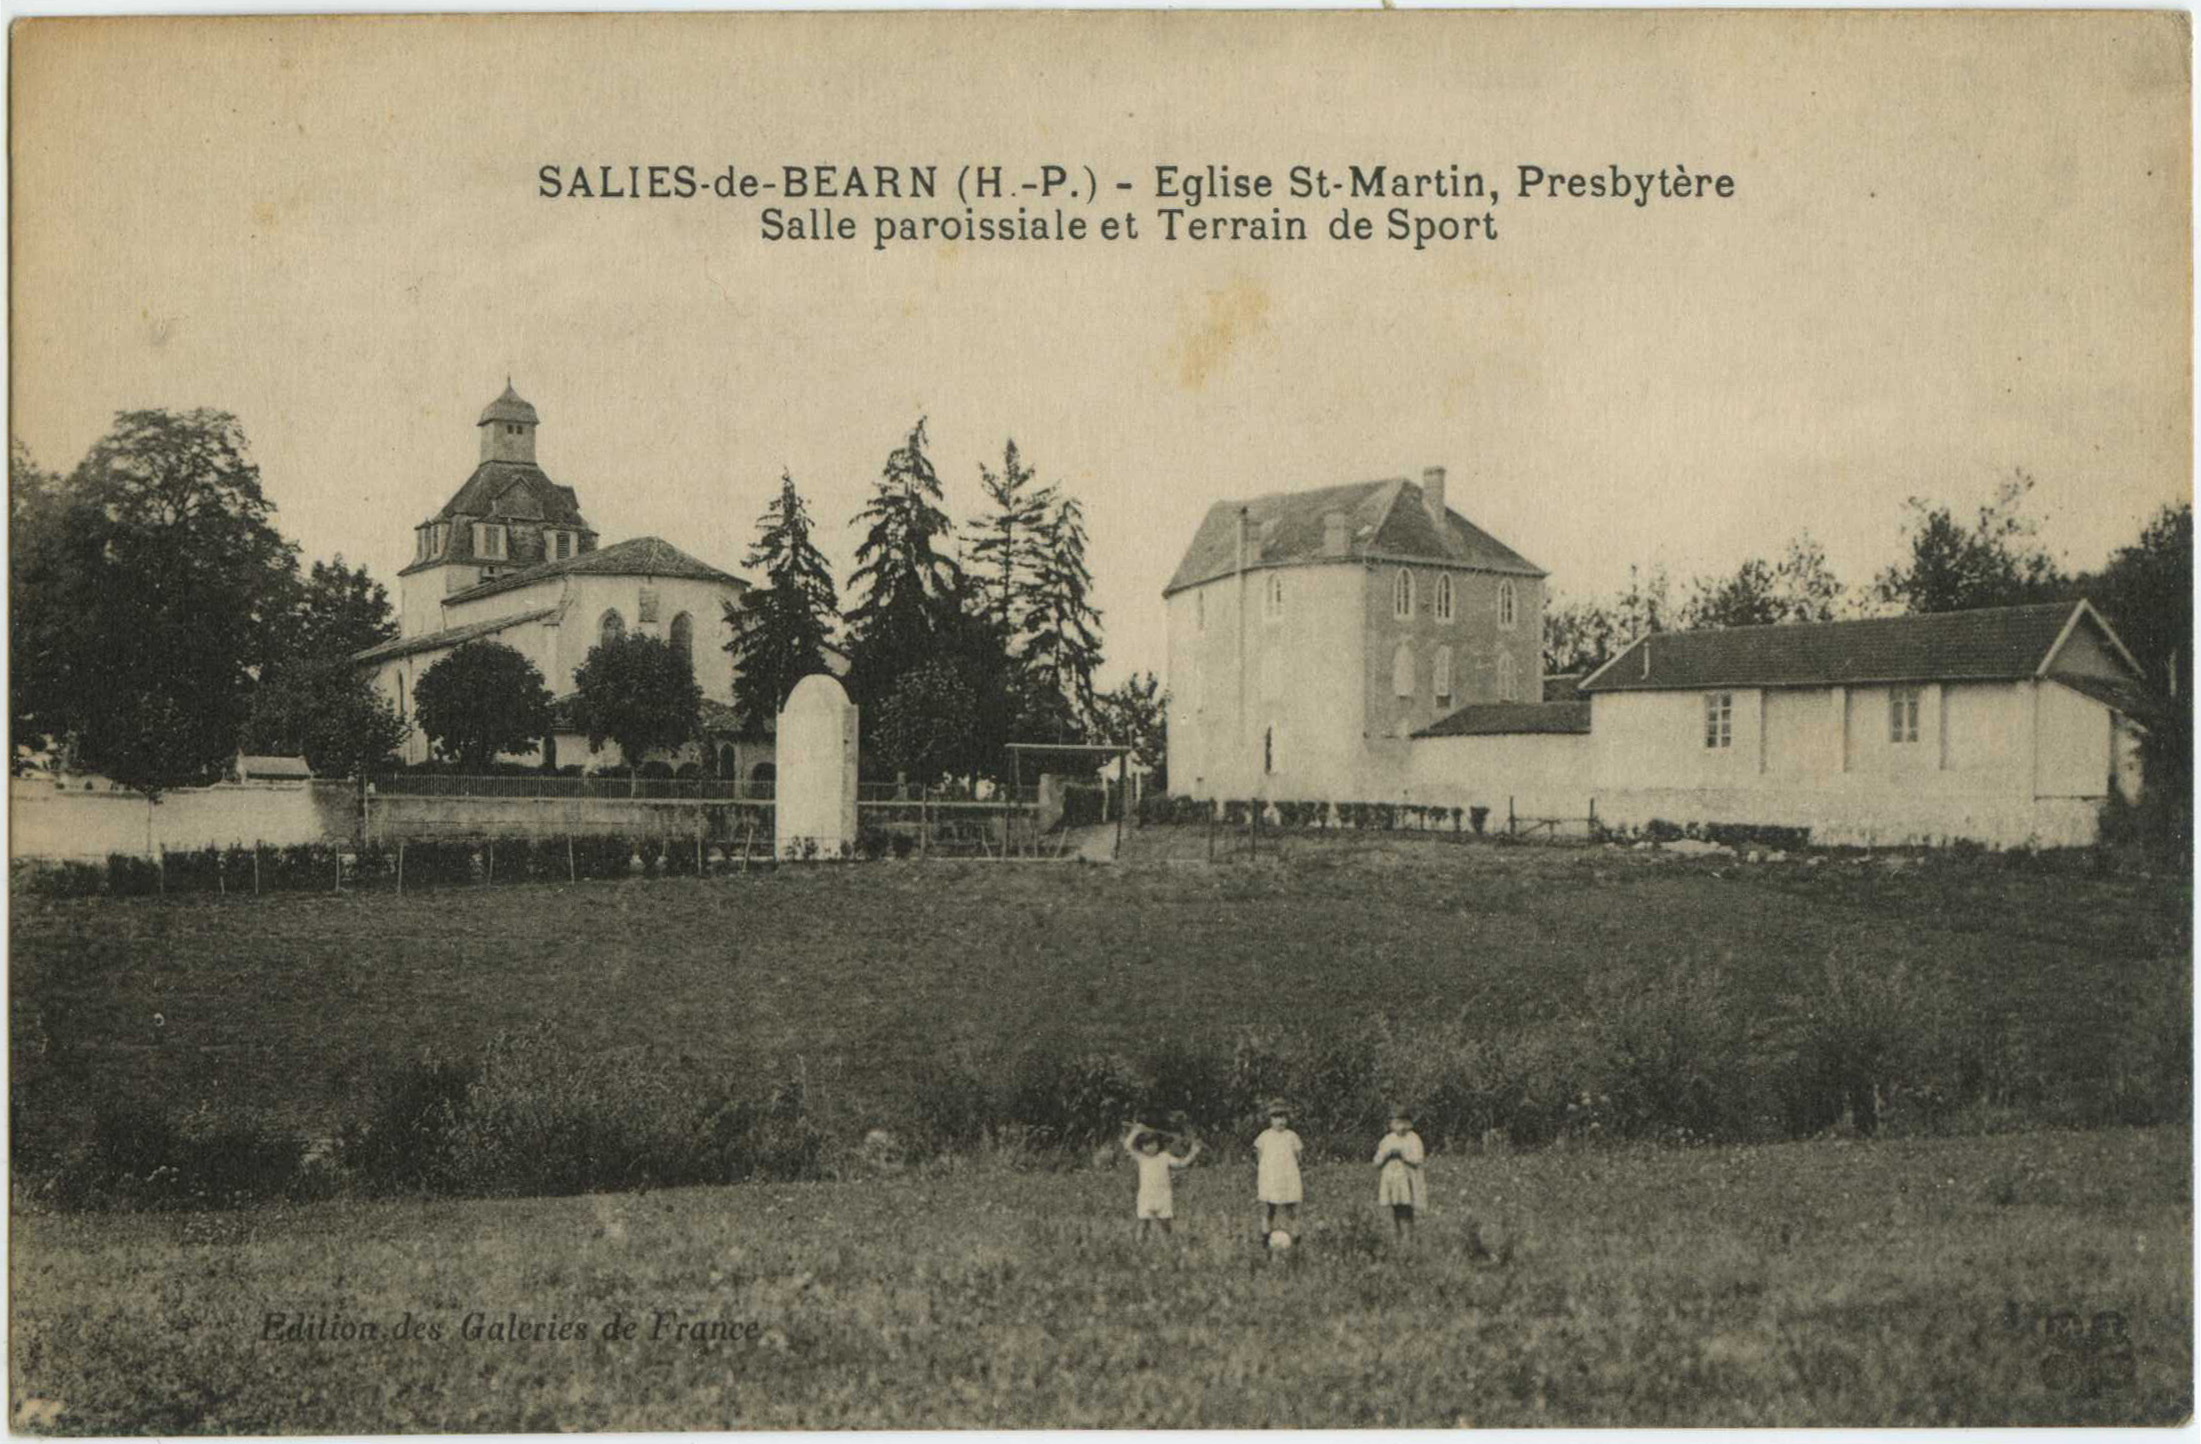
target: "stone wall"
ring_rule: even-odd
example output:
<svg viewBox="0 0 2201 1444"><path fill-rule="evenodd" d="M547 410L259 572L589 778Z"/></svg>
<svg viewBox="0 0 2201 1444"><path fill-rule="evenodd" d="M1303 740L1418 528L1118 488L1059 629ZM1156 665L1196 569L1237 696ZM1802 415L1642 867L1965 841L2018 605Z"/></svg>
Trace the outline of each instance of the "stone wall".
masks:
<svg viewBox="0 0 2201 1444"><path fill-rule="evenodd" d="M102 859L112 853L144 856L216 846L257 843L272 846L357 839L357 795L348 782L253 782L167 791L156 801L100 781L87 791L80 779L59 787L51 779L12 779L10 787L10 851L13 858Z"/></svg>
<svg viewBox="0 0 2201 1444"><path fill-rule="evenodd" d="M707 839L739 841L754 826L754 837L768 850L772 839L772 805L679 799L580 797L508 797L379 795L369 800L367 838L379 843L452 837L594 835L627 835L637 837L693 838L700 829Z"/></svg>

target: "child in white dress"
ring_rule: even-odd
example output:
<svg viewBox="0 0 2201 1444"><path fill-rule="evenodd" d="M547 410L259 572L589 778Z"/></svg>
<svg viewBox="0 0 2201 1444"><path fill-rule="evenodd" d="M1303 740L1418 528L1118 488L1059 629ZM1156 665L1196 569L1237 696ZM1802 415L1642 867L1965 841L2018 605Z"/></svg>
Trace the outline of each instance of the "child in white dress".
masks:
<svg viewBox="0 0 2201 1444"><path fill-rule="evenodd" d="M1136 1204L1136 1214L1142 1239L1158 1225L1164 1234L1172 1232L1173 1198L1172 1170L1188 1167L1201 1149L1196 1139L1185 1154L1180 1156L1163 1148L1160 1135L1134 1121L1122 1142L1125 1150L1131 1154L1139 1169L1139 1186Z"/></svg>
<svg viewBox="0 0 2201 1444"><path fill-rule="evenodd" d="M1277 1231L1280 1215L1288 1233L1296 1226L1297 1209L1303 1197L1299 1160L1303 1147L1300 1137L1288 1128L1289 1116L1285 1105L1279 1102L1270 1108L1269 1127L1254 1140L1257 1162L1257 1197L1264 1209L1264 1238Z"/></svg>
<svg viewBox="0 0 2201 1444"><path fill-rule="evenodd" d="M1413 1236L1417 1214L1427 1208L1424 1168L1425 1148L1414 1128L1410 1111L1402 1108L1393 1111L1389 1131L1379 1144L1374 1161L1379 1174L1379 1206L1388 1205L1393 1213L1395 1235L1406 1240Z"/></svg>

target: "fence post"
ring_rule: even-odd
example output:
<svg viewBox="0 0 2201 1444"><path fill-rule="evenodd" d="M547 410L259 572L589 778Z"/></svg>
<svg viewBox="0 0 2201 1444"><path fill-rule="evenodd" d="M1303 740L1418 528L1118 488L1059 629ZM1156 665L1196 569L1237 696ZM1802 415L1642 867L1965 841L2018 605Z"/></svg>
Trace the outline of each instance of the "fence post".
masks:
<svg viewBox="0 0 2201 1444"><path fill-rule="evenodd" d="M342 854L339 848L334 851L334 876L335 880L334 891L340 894L342 886Z"/></svg>
<svg viewBox="0 0 2201 1444"><path fill-rule="evenodd" d="M920 829L919 850L921 862L927 857L929 850L929 785L921 787L920 802Z"/></svg>
<svg viewBox="0 0 2201 1444"><path fill-rule="evenodd" d="M401 838L397 866L397 892L399 896L403 896L404 884L404 870L405 842Z"/></svg>
<svg viewBox="0 0 2201 1444"><path fill-rule="evenodd" d="M1219 804L1216 800L1211 799L1208 813L1206 834L1207 854L1207 860L1211 865L1214 860L1214 840L1216 813Z"/></svg>
<svg viewBox="0 0 2201 1444"><path fill-rule="evenodd" d="M165 897L165 844L160 844L157 848L156 856L157 890L159 896Z"/></svg>
<svg viewBox="0 0 2201 1444"><path fill-rule="evenodd" d="M572 835L569 831L566 837L566 848L568 856L569 876L569 884L577 882L577 874L575 864Z"/></svg>
<svg viewBox="0 0 2201 1444"><path fill-rule="evenodd" d="M1598 830L1597 818L1595 808L1595 801L1594 796L1589 799L1588 818L1588 829L1591 841L1595 840Z"/></svg>
<svg viewBox="0 0 2201 1444"><path fill-rule="evenodd" d="M256 839L253 851L253 872L254 892L255 898L261 894L260 868L260 841Z"/></svg>
<svg viewBox="0 0 2201 1444"><path fill-rule="evenodd" d="M489 837L484 839L483 851L484 855L484 887L493 884L494 876L494 837Z"/></svg>
<svg viewBox="0 0 2201 1444"><path fill-rule="evenodd" d="M1513 795L1508 796L1508 836L1516 836L1516 819Z"/></svg>

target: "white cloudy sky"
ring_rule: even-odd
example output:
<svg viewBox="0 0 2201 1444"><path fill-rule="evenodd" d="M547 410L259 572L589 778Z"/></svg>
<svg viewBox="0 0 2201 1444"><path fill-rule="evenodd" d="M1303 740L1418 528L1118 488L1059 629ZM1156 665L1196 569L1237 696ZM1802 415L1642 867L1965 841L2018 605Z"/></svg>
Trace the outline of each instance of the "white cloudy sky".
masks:
<svg viewBox="0 0 2201 1444"><path fill-rule="evenodd" d="M1395 15L134 22L17 30L11 429L48 466L72 465L120 408L218 406L242 418L284 527L313 556L342 552L394 584L416 521L446 500L475 460L474 417L510 375L544 415L539 455L608 541L648 532L735 570L782 467L794 471L845 564L850 516L889 447L923 413L958 516L976 509L978 465L1008 437L1086 503L1114 667L1161 667L1160 587L1213 500L1449 466L1454 506L1551 571L1563 596L1613 590L1632 561L1721 570L1809 528L1853 581L1895 557L1905 496L1975 505L2018 466L2037 476L2046 540L2074 566L2095 565L2160 503L2191 494L2189 154L2183 18L2175 15ZM763 244L752 204L556 202L536 197L538 165L654 161L768 170L793 162L1086 163L1148 191L1156 162L1395 167L1714 169L1737 177L1729 203L1501 202L1499 242L1418 253L1391 244L831 247Z"/></svg>

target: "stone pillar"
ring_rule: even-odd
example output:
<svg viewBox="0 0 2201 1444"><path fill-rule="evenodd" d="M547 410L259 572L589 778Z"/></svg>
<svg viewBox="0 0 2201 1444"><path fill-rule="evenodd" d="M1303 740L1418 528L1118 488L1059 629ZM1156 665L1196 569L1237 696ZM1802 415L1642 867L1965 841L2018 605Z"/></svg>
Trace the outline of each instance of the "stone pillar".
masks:
<svg viewBox="0 0 2201 1444"><path fill-rule="evenodd" d="M798 682L778 718L776 739L775 851L782 860L831 859L854 857L858 826L858 710L834 677L820 672Z"/></svg>

